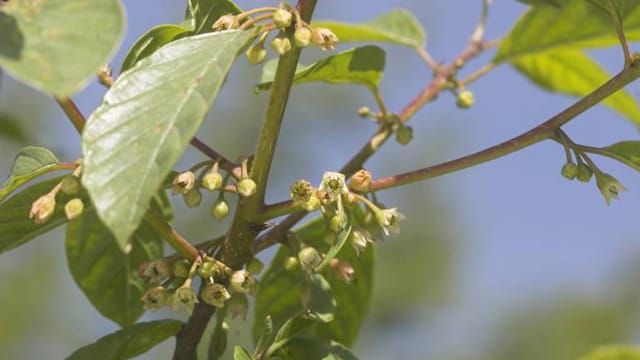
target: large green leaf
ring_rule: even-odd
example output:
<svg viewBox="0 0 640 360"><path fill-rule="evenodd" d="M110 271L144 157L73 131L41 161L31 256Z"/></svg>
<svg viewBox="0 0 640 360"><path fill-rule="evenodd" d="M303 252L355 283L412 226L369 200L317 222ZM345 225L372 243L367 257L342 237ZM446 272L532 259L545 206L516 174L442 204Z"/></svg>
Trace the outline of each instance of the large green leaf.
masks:
<svg viewBox="0 0 640 360"><path fill-rule="evenodd" d="M329 83L344 84L361 84L373 91L377 91L378 85L383 75L385 64L385 51L376 46L365 46L360 48L351 49L323 59L309 66L300 68L296 72L294 80L294 84L298 84L317 81L324 81ZM260 82L255 91L262 91L267 90L272 86L273 80L277 66L277 60L267 63L264 67Z"/></svg>
<svg viewBox="0 0 640 360"><path fill-rule="evenodd" d="M222 15L231 14L238 14L243 11L233 1L227 0L189 0L188 2L186 14L183 25L189 28L196 34L211 32L213 23Z"/></svg>
<svg viewBox="0 0 640 360"><path fill-rule="evenodd" d="M37 177L49 172L60 169L57 164L58 160L54 154L46 148L31 146L24 148L17 154L12 168L7 178L0 189L0 202L18 188L25 183Z"/></svg>
<svg viewBox="0 0 640 360"><path fill-rule="evenodd" d="M129 359L144 353L151 349L156 345L177 334L183 323L176 320L159 320L136 324L105 336L93 343L83 347L77 350L66 359L69 360L92 360L96 359L105 360L118 360Z"/></svg>
<svg viewBox="0 0 640 360"><path fill-rule="evenodd" d="M326 360L357 360L357 357L353 354L344 346L337 342L321 338L301 337L297 337L288 342L288 343L279 350L278 354L282 354L285 359L303 359Z"/></svg>
<svg viewBox="0 0 640 360"><path fill-rule="evenodd" d="M129 237L137 227L145 212L149 201L199 128L218 93L238 53L255 34L250 31L225 31L189 37L172 42L140 62L136 67L121 75L107 93L103 103L90 117L83 133L83 183L89 192L101 219L113 233L121 247L125 247Z"/></svg>
<svg viewBox="0 0 640 360"><path fill-rule="evenodd" d="M41 196L49 192L62 178L54 178L30 186L24 189L4 202L0 204L0 254L23 244L39 235L49 231L67 221L67 219L63 209L65 202L62 198L63 194L58 195L55 213L45 224L39 225L35 224L29 217L32 204L35 201Z"/></svg>
<svg viewBox="0 0 640 360"><path fill-rule="evenodd" d="M129 51L121 67L121 73L133 67L136 63L152 54L153 53L163 46L182 37L192 34L193 33L189 30L177 25L166 24L154 27L140 37Z"/></svg>
<svg viewBox="0 0 640 360"><path fill-rule="evenodd" d="M389 42L416 48L425 46L426 40L426 34L421 24L411 12L403 9L397 9L366 22L359 24L351 24L332 21L314 21L312 26L330 28L338 37L340 42L359 42L368 41Z"/></svg>
<svg viewBox="0 0 640 360"><path fill-rule="evenodd" d="M640 347L617 345L600 346L590 353L580 358L579 360L640 360Z"/></svg>
<svg viewBox="0 0 640 360"><path fill-rule="evenodd" d="M69 269L75 281L95 308L104 316L114 321L123 327L132 325L143 313L141 298L146 290L146 285L138 274L137 268L140 263L153 259L161 257L163 252L161 239L150 226L143 222L131 239L131 251L127 254L123 253L112 235L95 214L93 210L67 224L66 237L66 252Z"/></svg>
<svg viewBox="0 0 640 360"><path fill-rule="evenodd" d="M10 74L36 88L58 96L68 96L76 92L93 77L100 66L107 62L116 49L124 32L125 19L120 0L22 0L9 2L3 6L0 15L0 66Z"/></svg>
<svg viewBox="0 0 640 360"><path fill-rule="evenodd" d="M640 141L622 141L609 146L604 148L607 150L621 157L621 159L628 163L627 164L640 171Z"/></svg>
<svg viewBox="0 0 640 360"><path fill-rule="evenodd" d="M589 47L618 45L618 38L613 21L609 15L587 1L583 0L570 0L561 8L556 8L549 6L534 7L527 11L514 27L507 37L502 41L493 61L497 63L515 60L519 57L565 47ZM629 40L640 40L640 6L635 6L631 11L627 11L624 17L625 32Z"/></svg>
<svg viewBox="0 0 640 360"><path fill-rule="evenodd" d="M353 344L368 310L371 297L375 257L375 247L372 246L358 256L353 246L344 246L338 254L338 258L348 262L354 267L355 279L351 284L346 284L329 273L325 276L330 286L337 304L332 322L314 325L316 333L325 338L338 341L348 346ZM256 340L263 331L264 319L267 315L271 316L275 327L279 328L288 319L296 315L302 310L300 285L303 272L299 270L290 271L284 268L285 259L289 256L294 256L287 247L280 247L268 270L264 273L257 296L253 334ZM297 230L296 235L302 242L323 249L328 246L323 240L326 230L325 219L319 218ZM362 219L359 215L356 222L361 223Z"/></svg>
<svg viewBox="0 0 640 360"><path fill-rule="evenodd" d="M578 49L565 48L521 57L514 59L513 64L515 68L541 87L548 90L582 97L588 94L611 78L611 76L588 56ZM640 109L633 96L625 91L619 91L602 102L640 125Z"/></svg>

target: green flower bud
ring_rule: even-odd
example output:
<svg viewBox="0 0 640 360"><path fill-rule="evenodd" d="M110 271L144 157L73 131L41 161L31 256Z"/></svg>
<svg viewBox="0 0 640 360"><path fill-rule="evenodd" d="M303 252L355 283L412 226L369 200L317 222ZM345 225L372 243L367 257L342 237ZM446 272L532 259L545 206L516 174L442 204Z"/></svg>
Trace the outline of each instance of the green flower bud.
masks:
<svg viewBox="0 0 640 360"><path fill-rule="evenodd" d="M215 307L220 308L224 307L226 301L232 297L227 290L223 285L215 283L209 283L202 289L201 296L204 302Z"/></svg>
<svg viewBox="0 0 640 360"><path fill-rule="evenodd" d="M218 267L215 262L211 261L204 261L198 268L198 274L202 277L206 279L208 279L211 277L215 277L215 276L220 274L220 271Z"/></svg>
<svg viewBox="0 0 640 360"><path fill-rule="evenodd" d="M317 196L314 195L310 197L310 198L306 203L302 204L303 209L308 212L312 212L318 210L321 206L322 205L320 200L319 200Z"/></svg>
<svg viewBox="0 0 640 360"><path fill-rule="evenodd" d="M300 179L290 186L290 196L293 201L298 204L302 204L307 203L314 194L315 190L313 186L307 180Z"/></svg>
<svg viewBox="0 0 640 360"><path fill-rule="evenodd" d="M79 198L74 198L66 203L64 208L66 216L68 220L72 220L78 217L82 214L84 209L84 205L81 199Z"/></svg>
<svg viewBox="0 0 640 360"><path fill-rule="evenodd" d="M322 262L322 258L316 249L312 247L305 247L299 251L298 256L299 261L302 267L306 271L311 271L316 267Z"/></svg>
<svg viewBox="0 0 640 360"><path fill-rule="evenodd" d="M207 172L202 179L202 187L209 191L213 191L217 190L221 188L223 183L223 179L222 175L218 172L213 170Z"/></svg>
<svg viewBox="0 0 640 360"><path fill-rule="evenodd" d="M245 270L239 270L234 272L231 276L230 281L230 288L233 292L245 294L251 292L255 286L256 282L251 273Z"/></svg>
<svg viewBox="0 0 640 360"><path fill-rule="evenodd" d="M239 21L235 16L231 14L221 16L212 26L212 30L223 30L236 29L240 26Z"/></svg>
<svg viewBox="0 0 640 360"><path fill-rule="evenodd" d="M457 106L460 108L465 109L469 108L474 105L475 100L472 92L468 90L462 90L458 93L457 100Z"/></svg>
<svg viewBox="0 0 640 360"><path fill-rule="evenodd" d="M35 222L33 223L40 225L46 223L54 214L56 205L55 194L49 193L44 195L39 198L33 203L30 211L29 218Z"/></svg>
<svg viewBox="0 0 640 360"><path fill-rule="evenodd" d="M245 178L240 181L237 185L237 191L240 196L244 197L248 197L253 195L256 191L257 186L255 182L251 179L249 178Z"/></svg>
<svg viewBox="0 0 640 360"><path fill-rule="evenodd" d="M183 199L186 206L190 208L198 207L200 204L202 199L202 195L199 189L195 188L182 195Z"/></svg>
<svg viewBox="0 0 640 360"><path fill-rule="evenodd" d="M173 190L173 194L185 194L194 188L196 183L196 177L194 173L190 171L185 172L181 173L174 178L172 185Z"/></svg>
<svg viewBox="0 0 640 360"><path fill-rule="evenodd" d="M138 272L141 278L145 281L151 283L156 283L161 281L167 278L172 275L172 265L170 261L166 259L162 258L140 264L138 268Z"/></svg>
<svg viewBox="0 0 640 360"><path fill-rule="evenodd" d="M290 11L288 11L285 9L280 8L273 13L273 17L272 18L274 25L278 28L283 29L287 28L291 26L293 17Z"/></svg>
<svg viewBox="0 0 640 360"><path fill-rule="evenodd" d="M561 175L566 178L570 180L571 180L575 179L578 174L578 166L572 162L568 162L563 165L563 166L561 170Z"/></svg>
<svg viewBox="0 0 640 360"><path fill-rule="evenodd" d="M311 42L312 35L312 31L309 28L305 27L298 27L294 33L294 41L296 46L300 48L304 48L309 46Z"/></svg>
<svg viewBox="0 0 640 360"><path fill-rule="evenodd" d="M280 55L284 55L285 54L291 50L292 46L290 39L284 34L280 34L272 40L271 45L272 49Z"/></svg>
<svg viewBox="0 0 640 360"><path fill-rule="evenodd" d="M287 257L284 262L284 268L289 271L291 271L295 270L299 268L300 264L299 260L295 257Z"/></svg>
<svg viewBox="0 0 640 360"><path fill-rule="evenodd" d="M260 273L264 267L264 263L259 259L255 257L252 257L249 261L246 266L247 271L248 271L252 274L256 275Z"/></svg>
<svg viewBox="0 0 640 360"><path fill-rule="evenodd" d="M213 216L216 220L220 221L229 215L229 208L228 203L222 198L220 198L216 200L216 201L213 205L211 212Z"/></svg>
<svg viewBox="0 0 640 360"><path fill-rule="evenodd" d="M593 170L587 165L582 163L579 163L577 169L577 179L582 182L589 182L591 179L593 174Z"/></svg>
<svg viewBox="0 0 640 360"><path fill-rule="evenodd" d="M350 180L349 187L355 191L360 192L367 192L370 190L372 179L371 173L368 171L363 169L359 169L355 174L353 174Z"/></svg>
<svg viewBox="0 0 640 360"><path fill-rule="evenodd" d="M188 260L184 259L180 259L180 260L175 261L172 266L172 270L173 276L180 278L186 278L189 274L191 266L191 265Z"/></svg>
<svg viewBox="0 0 640 360"><path fill-rule="evenodd" d="M169 304L170 298L168 291L162 286L158 286L147 290L140 300L142 301L144 310L155 311Z"/></svg>
<svg viewBox="0 0 640 360"><path fill-rule="evenodd" d="M70 195L74 195L78 193L80 191L81 185L79 178L73 175L67 175L62 179L61 184L61 191L65 194Z"/></svg>
<svg viewBox="0 0 640 360"><path fill-rule="evenodd" d="M372 113L369 107L363 106L357 110L358 117L359 116L363 118L369 117L371 114Z"/></svg>
<svg viewBox="0 0 640 360"><path fill-rule="evenodd" d="M267 51L266 50L263 46L259 45L253 45L249 47L245 53L246 56L248 61L251 65L255 65L263 63L267 55Z"/></svg>
<svg viewBox="0 0 640 360"><path fill-rule="evenodd" d="M400 125L397 130L396 133L396 140L399 144L403 145L407 145L408 144L412 141L413 137L412 131L412 127L408 126Z"/></svg>
<svg viewBox="0 0 640 360"><path fill-rule="evenodd" d="M337 214L333 216L332 216L329 222L329 229L335 233L338 233L342 231L344 227L345 223L345 217Z"/></svg>

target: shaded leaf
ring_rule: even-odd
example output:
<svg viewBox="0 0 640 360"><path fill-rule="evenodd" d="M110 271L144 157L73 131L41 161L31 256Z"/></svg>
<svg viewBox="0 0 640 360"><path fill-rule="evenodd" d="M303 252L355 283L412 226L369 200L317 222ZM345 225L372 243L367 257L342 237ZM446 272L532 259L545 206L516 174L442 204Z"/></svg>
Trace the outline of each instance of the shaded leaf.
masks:
<svg viewBox="0 0 640 360"><path fill-rule="evenodd" d="M4 137L4 138L18 142L27 142L30 137L29 136L19 123L19 120L9 115L4 113L0 113L0 136Z"/></svg>
<svg viewBox="0 0 640 360"><path fill-rule="evenodd" d="M254 33L249 31L227 31L189 37L172 42L140 62L135 68L121 75L107 93L103 103L90 117L83 133L83 182L95 204L99 216L115 236L120 246L125 247L129 237L138 226L151 198L199 128L223 83L238 53L248 41L254 37Z"/></svg>
<svg viewBox="0 0 640 360"><path fill-rule="evenodd" d="M548 6L561 7L563 3L567 1L568 0L517 0L517 1L533 6Z"/></svg>
<svg viewBox="0 0 640 360"><path fill-rule="evenodd" d="M119 0L41 0L37 1L11 1L4 5L0 15L0 66L11 75L40 90L62 97L71 95L81 89L109 59L115 51L124 33L125 21L124 12Z"/></svg>
<svg viewBox="0 0 640 360"><path fill-rule="evenodd" d="M369 21L359 24L352 24L330 21L314 21L312 25L315 27L324 27L328 28L338 36L340 42L359 42L368 41L389 42L416 48L425 46L426 42L426 35L424 29L418 20L410 11L403 9L397 9Z"/></svg>
<svg viewBox="0 0 640 360"><path fill-rule="evenodd" d="M584 356L579 358L579 360L640 360L640 347L617 345L600 346L590 353Z"/></svg>
<svg viewBox="0 0 640 360"><path fill-rule="evenodd" d="M243 11L232 1L228 0L189 0L188 3L185 18L183 22L183 26L187 27L196 34L211 32L213 23L220 17L227 14L238 14Z"/></svg>
<svg viewBox="0 0 640 360"><path fill-rule="evenodd" d="M303 284L303 300L306 312L305 315L311 318L325 323L330 322L334 319L334 314L336 310L336 301L333 295L329 282L320 274L315 273L309 275L307 279Z"/></svg>
<svg viewBox="0 0 640 360"><path fill-rule="evenodd" d="M330 360L357 360L357 357L353 354L344 346L337 342L319 338L303 337L299 337L293 339L280 349L280 351L286 359L307 359Z"/></svg>
<svg viewBox="0 0 640 360"><path fill-rule="evenodd" d="M92 360L96 359L107 360L114 360L129 359L144 353L165 340L177 334L183 323L176 320L158 320L147 322L139 323L105 336L94 343L83 347L77 350L66 359L69 360Z"/></svg>
<svg viewBox="0 0 640 360"><path fill-rule="evenodd" d="M141 298L148 287L138 274L138 265L144 262L161 257L163 253L162 240L149 225L143 222L130 239L131 251L127 254L123 253L111 233L98 218L93 210L72 221L67 225L66 234L66 252L69 269L74 280L95 308L104 316L124 327L132 325L143 313Z"/></svg>
<svg viewBox="0 0 640 360"><path fill-rule="evenodd" d="M385 51L376 46L366 46L345 51L323 59L309 66L298 69L295 75L294 84L299 84L308 82L321 81L338 84L358 84L363 85L375 92L383 75L385 64ZM267 90L271 87L277 66L277 62L270 62L265 65L260 83L256 87L256 91L262 91Z"/></svg>
<svg viewBox="0 0 640 360"><path fill-rule="evenodd" d="M548 6L534 7L529 10L522 16L506 38L502 40L493 61L497 63L515 60L519 57L567 47L589 47L610 46L618 44L618 37L610 16L585 0L568 0L561 9ZM640 7L636 7L633 11L628 12L624 18L626 35L629 40L640 40Z"/></svg>
<svg viewBox="0 0 640 360"><path fill-rule="evenodd" d="M45 148L32 146L22 148L16 156L13 166L8 177L3 184L0 190L0 201L1 201L23 184L37 177L60 168L57 164L58 160L52 152Z"/></svg>
<svg viewBox="0 0 640 360"><path fill-rule="evenodd" d="M129 51L121 66L121 73L133 67L136 63L150 55L163 46L182 37L192 34L193 33L189 30L177 25L166 24L154 27L140 37Z"/></svg>
<svg viewBox="0 0 640 360"><path fill-rule="evenodd" d="M588 94L609 80L611 76L599 65L581 51L576 49L565 48L517 58L513 62L514 67L542 88L556 92L582 97ZM632 95L622 90L605 99L602 103L632 120L637 124L640 124L640 108Z"/></svg>
<svg viewBox="0 0 640 360"><path fill-rule="evenodd" d="M0 204L0 243L0 254L16 247L22 245L37 236L49 231L66 222L68 222L63 208L65 203L63 194L58 195L55 213L45 224L38 225L28 218L31 208L33 202L43 195L49 192L62 178L54 178L30 186L24 189L4 202Z"/></svg>
<svg viewBox="0 0 640 360"><path fill-rule="evenodd" d="M255 358L246 350L240 346L235 346L234 351L234 360L254 360Z"/></svg>

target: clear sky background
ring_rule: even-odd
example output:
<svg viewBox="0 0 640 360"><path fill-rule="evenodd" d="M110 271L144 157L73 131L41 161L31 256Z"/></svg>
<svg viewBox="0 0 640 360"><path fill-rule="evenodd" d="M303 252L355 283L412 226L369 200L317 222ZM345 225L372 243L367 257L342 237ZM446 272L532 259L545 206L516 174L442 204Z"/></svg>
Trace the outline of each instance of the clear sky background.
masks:
<svg viewBox="0 0 640 360"><path fill-rule="evenodd" d="M355 350L364 359L388 359L392 354L403 359L447 358L450 353L465 359L492 346L489 338L506 312L569 293L588 299L608 299L612 284L639 255L637 214L640 209L640 178L636 172L602 158L596 162L630 189L608 207L594 183L570 182L559 176L565 153L557 143L545 142L493 162L419 184L383 192L379 197L391 207L399 207L407 216L402 233L377 246L380 252L392 252L399 241L418 250L445 249L447 287L432 292L446 292L446 301L433 300L438 294L425 295L409 316L384 321L370 320ZM568 106L574 99L541 91L508 65L502 65L468 88L475 93L476 105L468 110L458 110L453 96L445 93L411 119L415 141L406 147L391 142L366 166L377 177L394 174L475 152L526 131ZM14 307L14 312L0 312L0 342L7 323L36 333L36 338L15 349L20 358L62 358L77 348L115 330L116 326L96 313L69 277L63 247L63 231L59 231L3 256L0 265L0 304ZM375 106L363 88L315 84L295 88L286 117L268 197L272 202L284 198L290 183L301 177L318 183L323 171L338 169L373 132L376 126L354 115L360 105ZM429 51L437 61L451 61L464 47L478 20L481 0L411 1L319 0L315 17L360 22L400 6L411 10L426 27ZM241 59L214 108L200 135L231 158L250 152L259 124L259 112L266 96L250 94L260 72ZM78 137L51 99L19 84L3 74L0 92L0 111L21 118L26 129L43 129L32 143L53 149L61 158L74 159L80 154ZM430 81L431 72L410 49L384 45L389 54L381 91L390 111L398 111ZM565 129L576 142L598 146L638 137L636 125L604 107L596 107L569 124ZM127 36L113 63L116 69L135 40L153 25L181 22L185 0L125 0L129 21ZM490 14L486 37L494 40L506 34L526 7L514 0L495 0ZM434 266L428 253L414 261L396 281L409 287L414 273L427 279ZM86 115L99 104L104 89L93 83L74 98ZM623 65L618 48L591 53L612 73ZM34 286L52 287L36 299L18 300L16 279ZM23 144L1 142L0 175L8 173L13 156ZM199 239L207 238L191 229L204 218L179 214L176 227ZM464 72L476 70L490 60L491 52L470 63ZM238 1L244 9L277 3L265 0ZM181 164L187 165L201 158L191 149ZM424 248L420 234L436 239L432 248ZM205 230L221 234L225 226L206 224ZM307 63L324 54L312 51L304 58ZM628 89L637 100L640 88L635 82ZM35 272L36 276L20 277L24 266ZM141 358L170 358L159 352ZM231 134L221 132L230 123L234 129ZM436 230L422 224L439 224ZM22 324L31 312L30 323Z"/></svg>

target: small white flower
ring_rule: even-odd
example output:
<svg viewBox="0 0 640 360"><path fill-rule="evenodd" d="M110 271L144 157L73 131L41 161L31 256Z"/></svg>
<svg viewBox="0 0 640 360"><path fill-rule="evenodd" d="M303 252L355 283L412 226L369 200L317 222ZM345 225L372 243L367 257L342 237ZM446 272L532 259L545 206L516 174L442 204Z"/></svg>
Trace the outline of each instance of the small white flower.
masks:
<svg viewBox="0 0 640 360"><path fill-rule="evenodd" d="M194 306L198 301L197 296L193 289L189 286L184 286L184 285L175 290L172 300L172 309L175 311L181 308L185 308L191 316Z"/></svg>
<svg viewBox="0 0 640 360"><path fill-rule="evenodd" d="M400 233L399 221L404 220L406 217L402 213L398 212L396 208L392 208L390 209L382 209L376 214L376 218L378 222L382 227L384 232L387 236L391 233Z"/></svg>
<svg viewBox="0 0 640 360"><path fill-rule="evenodd" d="M332 201L336 201L338 197L349 192L348 188L346 184L345 175L337 172L324 172L323 179L321 185L319 186L319 190L327 194L328 198Z"/></svg>
<svg viewBox="0 0 640 360"><path fill-rule="evenodd" d="M611 199L618 199L619 192L628 190L625 186L624 186L616 179L610 175L605 173L600 173L596 175L596 182L599 189L602 194L605 198L607 205L611 205L610 204Z"/></svg>

